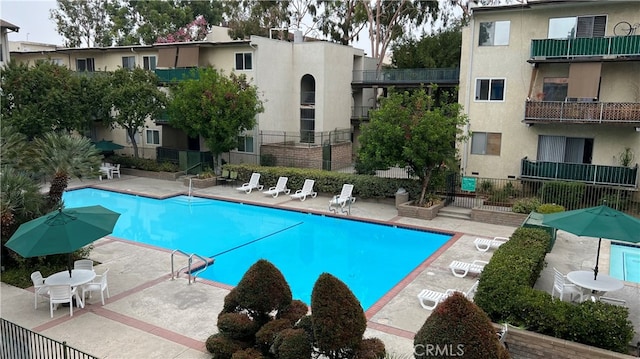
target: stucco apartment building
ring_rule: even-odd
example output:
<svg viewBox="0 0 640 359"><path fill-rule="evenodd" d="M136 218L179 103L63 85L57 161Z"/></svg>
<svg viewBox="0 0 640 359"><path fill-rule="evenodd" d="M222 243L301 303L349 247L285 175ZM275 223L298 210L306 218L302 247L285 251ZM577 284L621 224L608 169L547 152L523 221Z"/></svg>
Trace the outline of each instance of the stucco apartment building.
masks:
<svg viewBox="0 0 640 359"><path fill-rule="evenodd" d="M8 62L10 58L10 50L8 45L9 43L7 34L10 32L19 32L19 27L8 22L4 20L0 19L0 66L1 66Z"/></svg>
<svg viewBox="0 0 640 359"><path fill-rule="evenodd" d="M139 67L156 72L160 79L159 86L167 87L170 83L192 76L191 68L212 66L228 74L232 72L246 75L258 89L266 111L258 115L256 128L239 135L239 149L223 155L223 159L236 163L259 163L261 154L269 154L283 165L322 168L323 164L332 163L337 166L351 163L353 153L352 144L351 112L354 104L362 103L369 90L365 89L352 94L351 83L355 71L375 68L375 60L366 57L363 50L322 41L309 41L297 33L291 42L254 36L247 40L233 40L228 37L226 28L214 27L205 41L161 44L145 46L120 46L104 48L70 48L34 49L28 44L15 44L15 50L12 54L14 60L31 62L45 59L68 67L72 70L92 72L114 70L120 67ZM181 131L171 127L168 118L148 119L144 130L136 140L142 157L154 158L178 151L203 152L208 150L203 140L190 138ZM97 123L90 136L95 140L107 139L126 146L123 153L132 153L130 141L122 129L111 130Z"/></svg>
<svg viewBox="0 0 640 359"><path fill-rule="evenodd" d="M470 125L465 130L472 135L468 142L460 145L463 175L484 178L547 180L557 179L628 188L638 197L638 163L640 159L640 28L633 29L640 21L640 4L636 1L589 1L525 0L523 4L473 8L469 25L463 30L459 99L470 119Z"/></svg>

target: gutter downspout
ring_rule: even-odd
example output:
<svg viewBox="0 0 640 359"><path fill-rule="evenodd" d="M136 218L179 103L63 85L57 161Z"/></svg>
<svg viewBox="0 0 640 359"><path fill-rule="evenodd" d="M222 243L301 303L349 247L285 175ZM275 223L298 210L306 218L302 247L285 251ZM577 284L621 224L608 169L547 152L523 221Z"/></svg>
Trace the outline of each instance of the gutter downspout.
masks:
<svg viewBox="0 0 640 359"><path fill-rule="evenodd" d="M475 33L475 24L474 20L473 9L471 9L470 21L469 25L471 29L470 40L470 46L469 63L467 76L467 80L465 92L465 96L466 96L464 105L465 113L469 115L470 100L471 84L472 83L473 53ZM462 176L466 175L468 159L469 147L469 141L472 139L469 139L463 143L462 166ZM463 131L464 136L468 136L470 132L470 123L467 123Z"/></svg>

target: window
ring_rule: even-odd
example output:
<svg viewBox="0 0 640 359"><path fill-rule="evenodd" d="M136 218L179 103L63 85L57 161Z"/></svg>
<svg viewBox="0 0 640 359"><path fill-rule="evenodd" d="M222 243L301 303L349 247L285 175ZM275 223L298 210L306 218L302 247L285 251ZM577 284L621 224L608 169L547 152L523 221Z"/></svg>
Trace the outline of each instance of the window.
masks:
<svg viewBox="0 0 640 359"><path fill-rule="evenodd" d="M583 38L604 37L605 35L606 23L607 19L606 15L600 15L598 16L587 16L573 17L553 18L549 19L548 39L554 39Z"/></svg>
<svg viewBox="0 0 640 359"><path fill-rule="evenodd" d="M505 79L477 79L476 82L475 101L504 101L505 85Z"/></svg>
<svg viewBox="0 0 640 359"><path fill-rule="evenodd" d="M135 68L135 57L133 56L125 56L123 57L122 58L122 68L133 69Z"/></svg>
<svg viewBox="0 0 640 359"><path fill-rule="evenodd" d="M146 70L154 71L156 68L156 56L143 56L143 68Z"/></svg>
<svg viewBox="0 0 640 359"><path fill-rule="evenodd" d="M488 155L495 155L499 156L501 148L501 133L474 132L473 131L472 137L471 154Z"/></svg>
<svg viewBox="0 0 640 359"><path fill-rule="evenodd" d="M146 129L146 144L153 145L160 145L160 132L157 130Z"/></svg>
<svg viewBox="0 0 640 359"><path fill-rule="evenodd" d="M58 58L52 58L50 60L52 64L60 66L64 66L64 63L62 59Z"/></svg>
<svg viewBox="0 0 640 359"><path fill-rule="evenodd" d="M569 83L568 78L564 77L544 77L543 87L542 100L545 101L565 101L567 96L568 84Z"/></svg>
<svg viewBox="0 0 640 359"><path fill-rule="evenodd" d="M240 152L247 152L252 153L254 152L253 145L253 137L244 135L245 136L238 136L238 143L237 150Z"/></svg>
<svg viewBox="0 0 640 359"><path fill-rule="evenodd" d="M95 63L94 58L86 58L82 59L77 59L76 62L76 69L77 71L81 71L94 72L95 70Z"/></svg>
<svg viewBox="0 0 640 359"><path fill-rule="evenodd" d="M537 160L541 162L577 163L590 164L592 160L593 148L593 138L577 138L561 136L556 136L540 135L538 142Z"/></svg>
<svg viewBox="0 0 640 359"><path fill-rule="evenodd" d="M252 53L236 53L235 56L236 66L236 70L251 70L252 68Z"/></svg>
<svg viewBox="0 0 640 359"><path fill-rule="evenodd" d="M489 46L508 45L509 43L510 21L498 21L494 22L480 22L479 41L479 46Z"/></svg>

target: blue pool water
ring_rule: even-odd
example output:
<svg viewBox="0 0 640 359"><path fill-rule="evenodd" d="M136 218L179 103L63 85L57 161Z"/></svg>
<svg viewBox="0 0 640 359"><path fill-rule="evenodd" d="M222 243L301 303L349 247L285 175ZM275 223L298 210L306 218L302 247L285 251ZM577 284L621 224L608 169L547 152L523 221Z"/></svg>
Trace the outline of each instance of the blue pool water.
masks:
<svg viewBox="0 0 640 359"><path fill-rule="evenodd" d="M215 258L215 264L200 275L200 277L235 286L249 267L261 258L269 260L281 271L291 288L294 298L309 304L313 285L321 273L328 272L345 282L357 297L365 311L421 263L450 239L451 235L379 225L351 220L209 199L180 196L162 200L94 189L82 189L66 192L63 197L66 207L101 205L121 214L113 232L114 236L171 250L179 249L185 252Z"/></svg>
<svg viewBox="0 0 640 359"><path fill-rule="evenodd" d="M629 245L620 245L612 243L610 249L610 275L616 278L626 281L640 283L640 247Z"/></svg>

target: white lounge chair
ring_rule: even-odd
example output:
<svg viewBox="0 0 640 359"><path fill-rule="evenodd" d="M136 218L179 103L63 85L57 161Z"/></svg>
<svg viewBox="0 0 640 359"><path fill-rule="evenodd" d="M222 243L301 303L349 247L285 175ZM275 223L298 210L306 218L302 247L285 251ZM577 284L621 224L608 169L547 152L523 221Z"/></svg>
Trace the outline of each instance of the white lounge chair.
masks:
<svg viewBox="0 0 640 359"><path fill-rule="evenodd" d="M288 177L279 177L279 178L275 187L271 187L266 191L262 192L266 195L270 195L274 197L274 198L278 197L279 193L283 193L288 194L290 193L290 189L287 188Z"/></svg>
<svg viewBox="0 0 640 359"><path fill-rule="evenodd" d="M430 290L424 288L417 296L419 300L421 305L424 309L431 310L435 309L436 306L458 290L452 289L447 289L444 293ZM472 299L477 288L479 281L475 281L471 288L466 292L462 292L468 299Z"/></svg>
<svg viewBox="0 0 640 359"><path fill-rule="evenodd" d="M475 245L478 251L485 252L492 248L496 249L497 248L503 244L509 239L505 237L494 237L493 239L483 238L476 238L474 242Z"/></svg>
<svg viewBox="0 0 640 359"><path fill-rule="evenodd" d="M560 300L563 300L564 294L570 294L570 301L573 301L573 294L580 296L580 302L583 302L585 294L582 289L576 285L571 283L567 283L566 276L555 268L553 268L554 272L554 281L551 295L553 299L557 290Z"/></svg>
<svg viewBox="0 0 640 359"><path fill-rule="evenodd" d="M488 262L480 260L475 260L471 263L458 261L453 260L449 266L454 276L462 278L468 274L472 274L477 275L481 273L485 266Z"/></svg>
<svg viewBox="0 0 640 359"><path fill-rule="evenodd" d="M311 179L306 179L303 185L303 188L290 195L291 199L300 199L300 201L304 201L305 200L307 196L312 196L310 197L315 198L317 196L317 192L313 192L313 188L315 181Z"/></svg>
<svg viewBox="0 0 640 359"><path fill-rule="evenodd" d="M340 208L343 213L345 212L345 207L348 203L349 207L348 211L350 214L350 205L355 202L356 198L352 197L352 193L354 185L350 184L344 184L340 195L336 195L330 200L329 207L329 211L337 211L337 208Z"/></svg>
<svg viewBox="0 0 640 359"><path fill-rule="evenodd" d="M237 188L236 189L240 191L243 191L248 194L254 189L261 190L262 190L264 186L259 184L260 177L260 173L253 173L251 177L249 182L247 183L242 184L242 186Z"/></svg>

